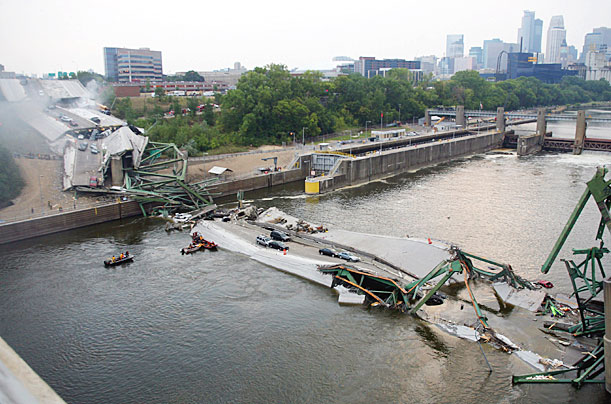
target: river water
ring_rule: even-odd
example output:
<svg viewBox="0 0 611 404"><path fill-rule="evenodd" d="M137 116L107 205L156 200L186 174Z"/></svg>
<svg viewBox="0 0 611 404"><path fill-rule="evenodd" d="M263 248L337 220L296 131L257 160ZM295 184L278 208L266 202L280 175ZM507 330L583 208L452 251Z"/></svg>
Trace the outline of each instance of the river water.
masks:
<svg viewBox="0 0 611 404"><path fill-rule="evenodd" d="M0 334L68 403L226 403L309 402L316 403L405 402L428 403L484 402L488 403L575 402L604 403L609 398L602 385L590 385L578 390L562 385L511 385L511 375L533 372L519 360L485 345L484 350L494 370L490 375L477 345L451 336L411 316L375 309L338 305L335 292L270 268L226 250L181 256L178 251L190 241L187 233L166 234L160 219L140 218L113 222L0 247ZM301 184L247 195L258 207L274 206L312 222L333 225L351 230L400 236L428 237L454 242L464 250L511 264L518 273L530 279L550 279L559 291L570 291L565 269L557 264L545 277L538 271L597 166L611 163L610 154L586 153L580 156L546 153L524 158L499 154L480 155L316 197L304 197ZM570 248L592 247L599 217L594 203L589 203L560 257L570 257ZM118 268L103 268L102 259L126 248L137 256L134 263Z"/></svg>

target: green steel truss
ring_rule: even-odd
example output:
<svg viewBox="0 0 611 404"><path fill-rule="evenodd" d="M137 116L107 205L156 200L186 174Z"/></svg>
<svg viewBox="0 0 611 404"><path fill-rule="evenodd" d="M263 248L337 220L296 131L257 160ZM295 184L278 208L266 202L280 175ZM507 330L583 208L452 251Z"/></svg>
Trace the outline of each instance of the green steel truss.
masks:
<svg viewBox="0 0 611 404"><path fill-rule="evenodd" d="M187 159L174 144L148 141L142 159L138 168L126 170L124 183L126 191L132 199L138 201L141 205L151 203L155 205L155 209L164 211L187 210L191 211L200 209L213 203L212 195L207 189L216 179L205 180L194 183L186 183Z"/></svg>
<svg viewBox="0 0 611 404"><path fill-rule="evenodd" d="M452 259L441 262L423 278L413 281L406 285L401 285L399 281L365 272L343 265L319 266L320 272L334 275L334 284L341 284L349 288L356 289L358 293L367 295L370 299L388 308L395 308L414 314L435 295L438 290L455 274L463 274L465 285L478 320L485 329L489 328L487 320L469 286L469 281L474 278L481 277L494 281L502 278L515 287L532 289L533 285L513 273L510 266L481 257L463 252L454 246L451 250ZM494 266L484 270L477 267L472 263L474 259ZM426 285L428 289L426 293L422 294L422 289ZM430 287L430 282L435 280L434 286Z"/></svg>

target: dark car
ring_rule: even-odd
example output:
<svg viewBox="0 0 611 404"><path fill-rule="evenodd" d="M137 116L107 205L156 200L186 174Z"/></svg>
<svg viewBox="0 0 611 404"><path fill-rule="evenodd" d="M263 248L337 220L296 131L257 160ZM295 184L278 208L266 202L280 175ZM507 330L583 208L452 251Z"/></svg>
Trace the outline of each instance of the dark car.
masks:
<svg viewBox="0 0 611 404"><path fill-rule="evenodd" d="M100 118L96 117L91 117L90 120L95 123L98 124L102 123L101 122Z"/></svg>
<svg viewBox="0 0 611 404"><path fill-rule="evenodd" d="M323 248L318 250L320 255L324 255L332 257L336 257L338 256L338 252L335 249L331 248Z"/></svg>
<svg viewBox="0 0 611 404"><path fill-rule="evenodd" d="M276 230L272 230L274 231L271 231L270 236L273 240L276 240L286 242L291 241L291 238L285 233L281 231Z"/></svg>
<svg viewBox="0 0 611 404"><path fill-rule="evenodd" d="M268 243L268 247L280 250L288 250L289 248L287 245L280 241L274 240L273 240Z"/></svg>

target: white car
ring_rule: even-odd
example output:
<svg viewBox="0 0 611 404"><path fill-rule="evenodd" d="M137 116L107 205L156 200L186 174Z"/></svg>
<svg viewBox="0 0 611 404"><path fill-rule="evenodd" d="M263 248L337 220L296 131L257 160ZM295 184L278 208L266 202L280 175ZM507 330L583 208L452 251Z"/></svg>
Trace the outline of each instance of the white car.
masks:
<svg viewBox="0 0 611 404"><path fill-rule="evenodd" d="M187 213L176 213L174 216L174 221L177 223L183 223L188 221L191 219L192 215Z"/></svg>

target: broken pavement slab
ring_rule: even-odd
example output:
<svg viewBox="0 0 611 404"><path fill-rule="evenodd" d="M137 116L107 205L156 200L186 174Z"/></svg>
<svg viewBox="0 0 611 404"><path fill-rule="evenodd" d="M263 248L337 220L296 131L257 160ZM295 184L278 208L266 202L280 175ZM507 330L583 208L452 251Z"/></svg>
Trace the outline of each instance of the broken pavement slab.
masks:
<svg viewBox="0 0 611 404"><path fill-rule="evenodd" d="M494 283L492 286L499 297L503 302L535 312L539 309L547 294L542 290L515 289L506 283Z"/></svg>

